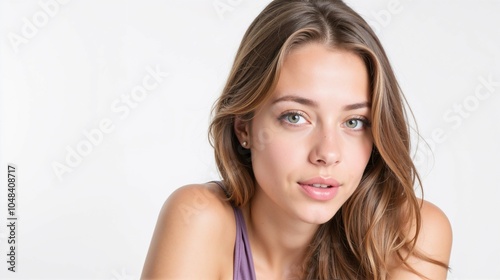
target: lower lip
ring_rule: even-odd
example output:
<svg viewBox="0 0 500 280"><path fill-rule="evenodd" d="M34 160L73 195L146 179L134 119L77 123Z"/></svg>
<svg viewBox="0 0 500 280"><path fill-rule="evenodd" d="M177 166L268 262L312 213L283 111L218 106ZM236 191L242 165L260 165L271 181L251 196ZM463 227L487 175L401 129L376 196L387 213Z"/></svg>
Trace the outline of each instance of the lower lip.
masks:
<svg viewBox="0 0 500 280"><path fill-rule="evenodd" d="M306 195L313 199L321 201L325 201L333 199L337 193L338 189L338 187L321 188L313 187L309 185L305 185L299 184L304 191Z"/></svg>

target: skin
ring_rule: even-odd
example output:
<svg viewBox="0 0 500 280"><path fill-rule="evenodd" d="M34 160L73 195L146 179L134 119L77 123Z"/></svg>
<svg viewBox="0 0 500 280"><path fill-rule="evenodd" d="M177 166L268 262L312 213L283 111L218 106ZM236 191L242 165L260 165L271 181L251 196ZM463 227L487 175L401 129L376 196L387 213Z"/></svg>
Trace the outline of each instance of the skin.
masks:
<svg viewBox="0 0 500 280"><path fill-rule="evenodd" d="M286 267L293 267L299 265L306 247L310 242L319 225L328 221L351 195L358 185L371 153L372 147L371 134L367 125L363 121L370 122L368 75L362 60L350 52L329 50L321 45L314 44L301 47L291 52L284 61L282 71L272 98L256 114L250 125L237 122L236 129L240 141L248 141L251 148L252 162L258 185L254 196L250 203L252 214L248 223L250 238L257 245L253 252L256 257L257 274L264 279L280 279L285 277L287 273ZM307 196L297 182L302 182L315 177L332 178L340 183L339 191L331 201L318 201ZM362 108L347 111L345 107L353 104L366 104ZM349 120L355 123L354 128L346 127ZM273 272L278 266L282 268L280 273ZM309 104L300 99L308 100ZM291 98L302 98L297 100Z"/></svg>
<svg viewBox="0 0 500 280"><path fill-rule="evenodd" d="M305 251L319 225L331 219L342 205L352 194L358 185L371 153L373 143L369 126L371 114L367 71L362 60L351 52L331 49L319 44L309 44L297 48L286 56L275 91L269 101L260 108L251 122L235 121L235 131L240 143L247 142L252 156L252 163L257 183L255 194L247 205L242 208L249 236L257 279L298 279L300 272L296 270L303 260ZM160 214L141 279L232 279L233 254L235 239L235 222L232 208L224 199L224 193L214 184L185 186L175 191L165 203ZM446 216L436 207L424 201L422 209L423 226L417 244L418 249L441 261L448 263L451 246L451 228ZM336 195L328 201L319 201L309 197L298 183L315 177L334 178L340 185ZM446 279L446 270L430 263L410 258L411 262L417 270L432 279ZM394 279L420 279L403 267L395 266L391 270ZM413 225L404 225L411 233Z"/></svg>

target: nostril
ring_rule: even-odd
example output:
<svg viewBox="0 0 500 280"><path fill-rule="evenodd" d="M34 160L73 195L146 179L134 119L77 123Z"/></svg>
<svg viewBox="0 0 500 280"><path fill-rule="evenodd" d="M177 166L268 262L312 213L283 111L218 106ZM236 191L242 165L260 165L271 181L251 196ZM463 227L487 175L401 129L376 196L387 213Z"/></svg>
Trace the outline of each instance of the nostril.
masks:
<svg viewBox="0 0 500 280"><path fill-rule="evenodd" d="M316 162L322 164L326 164L326 161L322 159L317 159Z"/></svg>

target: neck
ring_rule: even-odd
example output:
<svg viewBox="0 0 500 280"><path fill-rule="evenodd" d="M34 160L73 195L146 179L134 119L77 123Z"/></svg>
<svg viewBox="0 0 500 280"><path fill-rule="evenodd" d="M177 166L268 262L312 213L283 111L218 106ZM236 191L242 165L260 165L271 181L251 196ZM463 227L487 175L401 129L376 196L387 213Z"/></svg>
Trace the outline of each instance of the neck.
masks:
<svg viewBox="0 0 500 280"><path fill-rule="evenodd" d="M247 230L249 235L255 266L274 274L280 278L285 275L301 273L296 270L301 268L303 263L307 248L311 242L314 235L318 228L318 225L303 222L292 217L280 209L264 195L257 191L251 201L243 210L247 226Z"/></svg>

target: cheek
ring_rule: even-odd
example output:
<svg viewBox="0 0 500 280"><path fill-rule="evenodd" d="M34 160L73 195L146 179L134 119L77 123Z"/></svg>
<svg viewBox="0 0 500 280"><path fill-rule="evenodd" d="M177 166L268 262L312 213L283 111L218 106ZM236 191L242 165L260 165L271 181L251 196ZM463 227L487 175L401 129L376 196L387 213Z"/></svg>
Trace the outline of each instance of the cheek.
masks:
<svg viewBox="0 0 500 280"><path fill-rule="evenodd" d="M360 168L364 170L371 156L373 147L373 143L370 139L366 139L360 142L363 142L358 146L357 161L359 162Z"/></svg>
<svg viewBox="0 0 500 280"><path fill-rule="evenodd" d="M344 154L344 160L347 166L350 171L350 176L353 182L358 185L362 177L364 171L367 165L372 153L373 143L371 139L364 139L358 142L354 141L349 144L350 146L347 151L351 151Z"/></svg>
<svg viewBox="0 0 500 280"><path fill-rule="evenodd" d="M307 156L304 149L304 144L299 140L292 137L278 128L270 125L264 126L259 126L255 125L252 129L252 149L251 153L252 157L252 163L255 176L260 185L264 185L281 183L285 180L290 180L294 170L300 170L303 166L304 160Z"/></svg>
<svg viewBox="0 0 500 280"><path fill-rule="evenodd" d="M262 126L254 125L252 128L251 142L252 144L252 150L255 150L257 152L262 152L266 150L272 150L270 146L272 146L274 141L275 143L276 141L276 131L272 129L267 126Z"/></svg>
<svg viewBox="0 0 500 280"><path fill-rule="evenodd" d="M293 151L294 143L288 139L285 139L275 131L267 128L255 129L252 139L252 161L254 165L254 168L259 168L270 173L275 174L289 166L289 160L290 156L293 156Z"/></svg>

